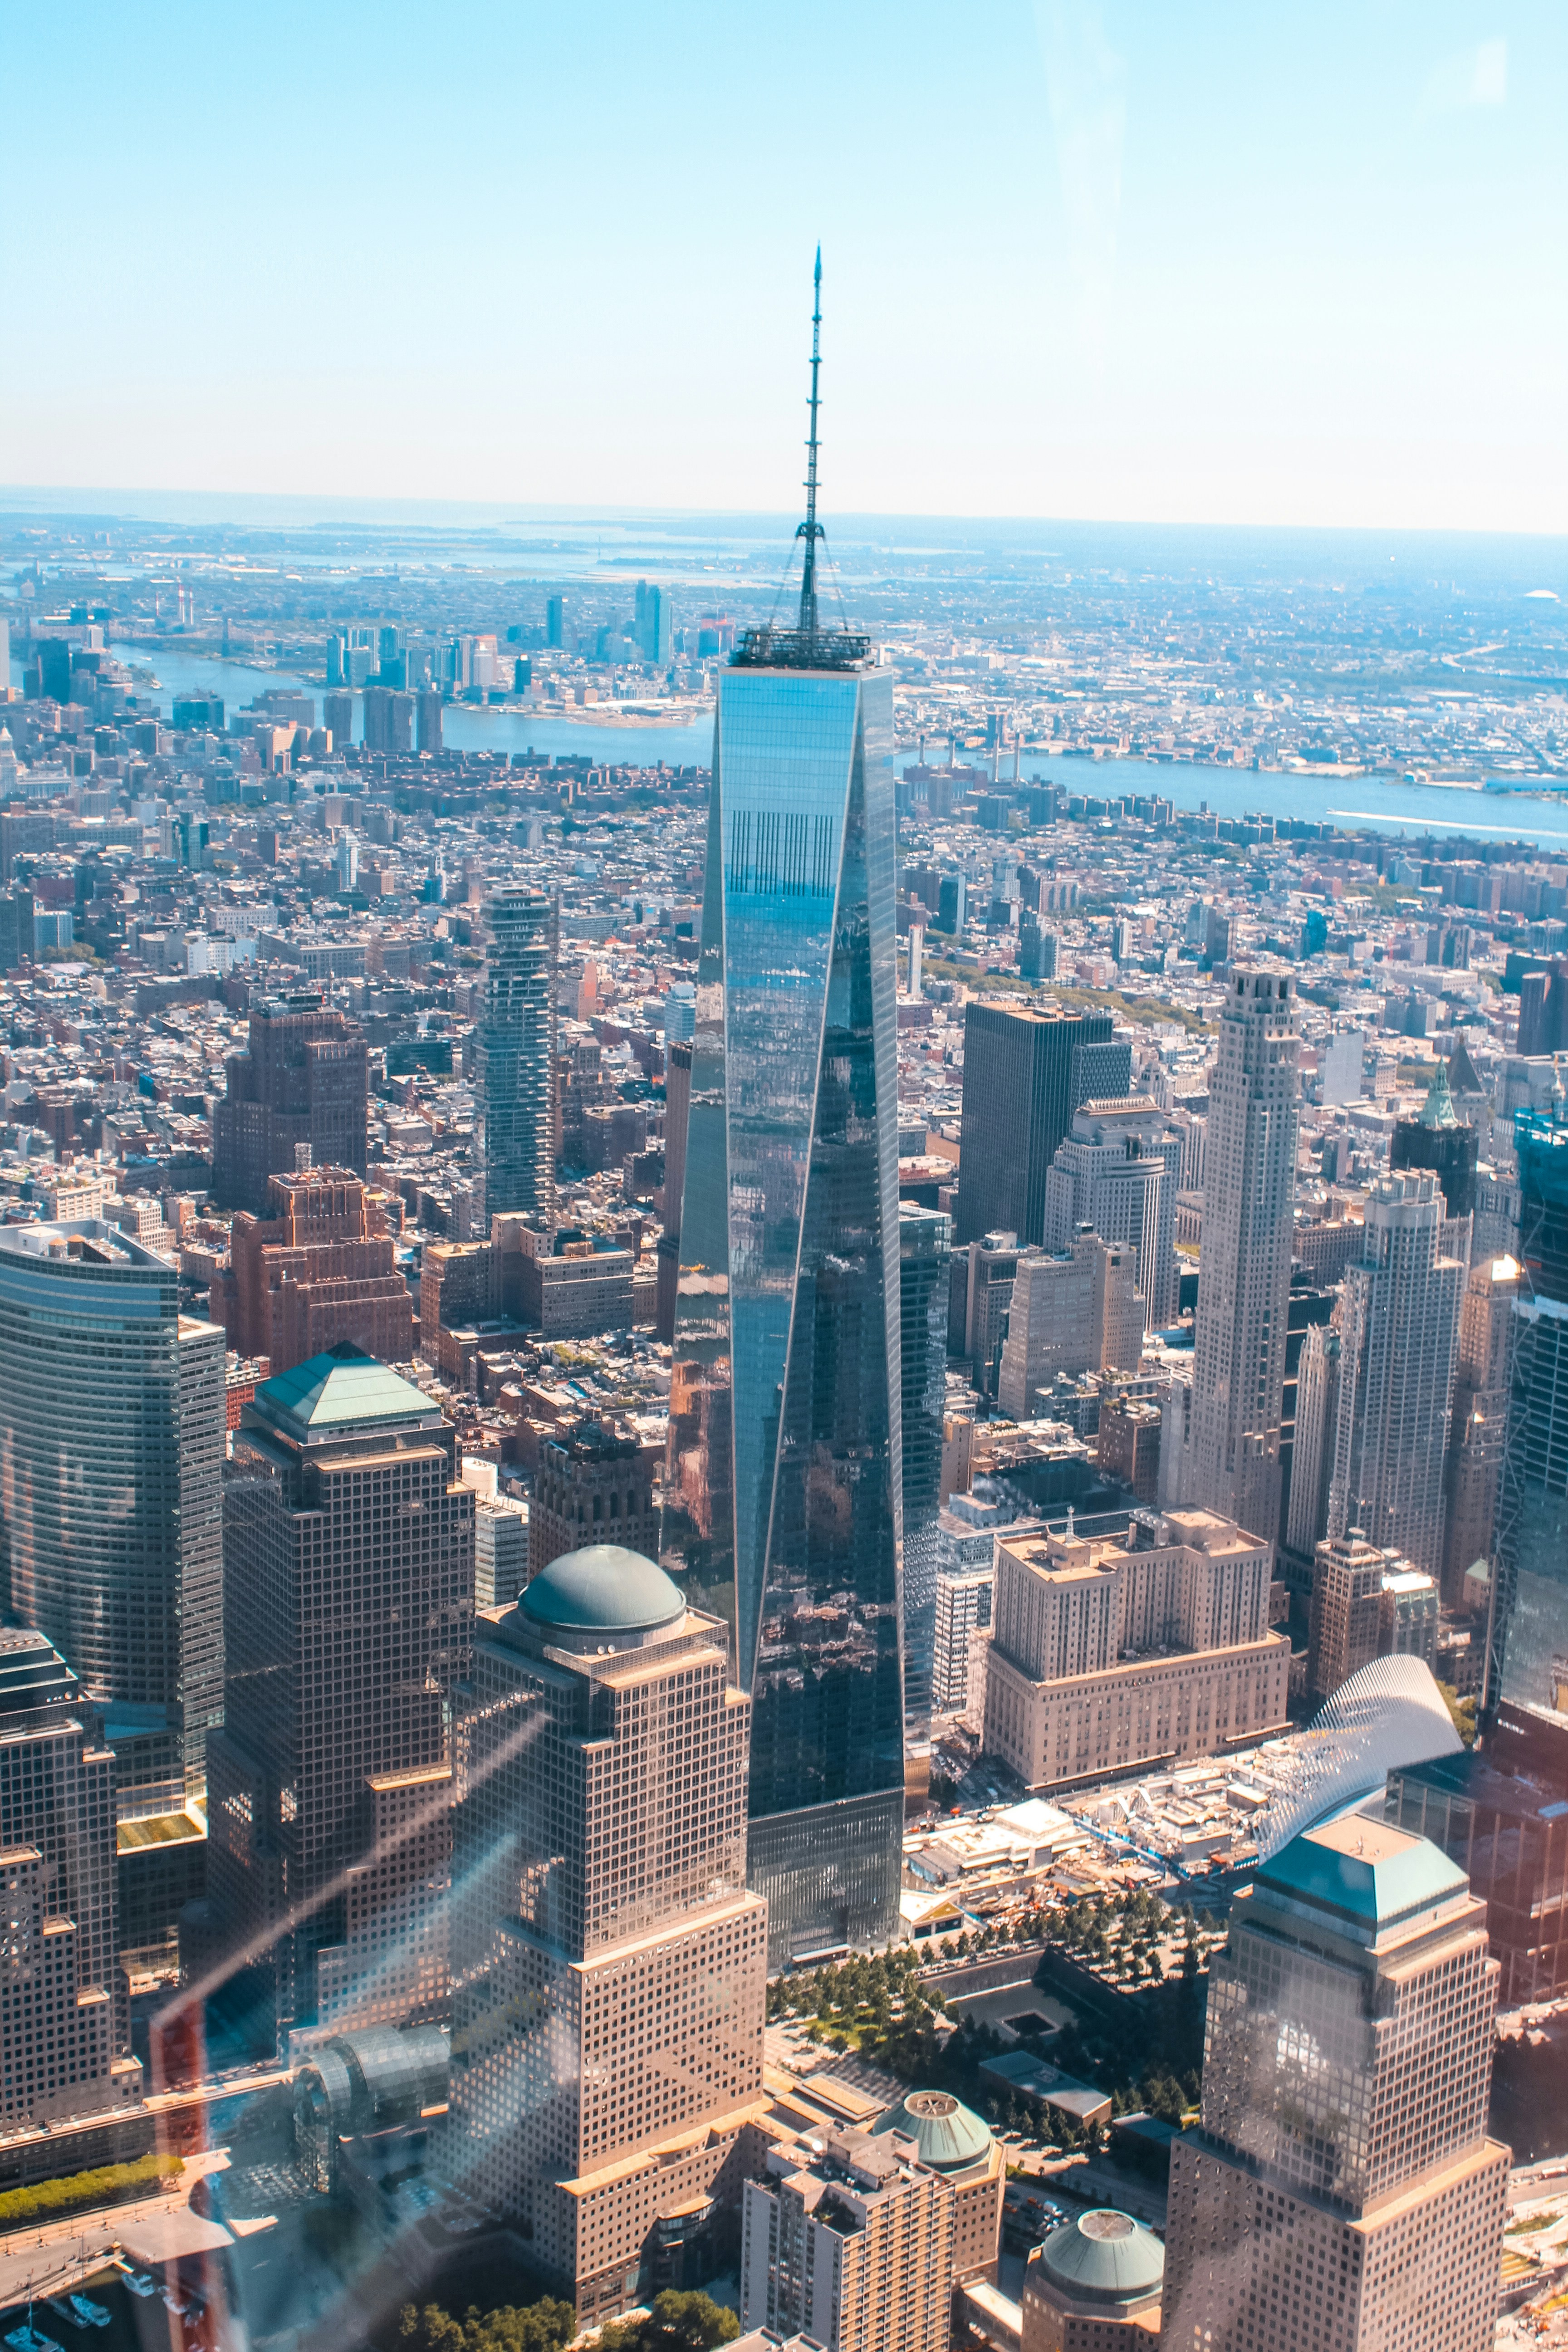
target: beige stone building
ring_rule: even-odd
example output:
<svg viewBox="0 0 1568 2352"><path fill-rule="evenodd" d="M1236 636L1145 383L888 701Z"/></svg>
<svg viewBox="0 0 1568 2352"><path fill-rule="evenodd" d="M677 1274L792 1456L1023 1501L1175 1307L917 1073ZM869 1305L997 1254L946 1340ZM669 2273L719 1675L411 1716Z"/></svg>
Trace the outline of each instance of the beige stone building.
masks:
<svg viewBox="0 0 1568 2352"><path fill-rule="evenodd" d="M826 2352L945 2352L950 2341L956 2200L945 2176L920 2162L917 2142L894 2129L875 2136L848 2127L780 2143L767 2151L763 2176L745 2184L741 2261L742 2326L764 2327L776 2336L805 2335Z"/></svg>
<svg viewBox="0 0 1568 2352"><path fill-rule="evenodd" d="M1224 2352L1485 2352L1494 2341L1510 2151L1486 2133L1498 1966L1489 1954L1484 1909L1458 1866L1426 1839L1352 1814L1294 1838L1236 1899L1226 1951L1212 1961L1201 2123L1173 2147L1164 2307L1165 2342Z"/></svg>
<svg viewBox="0 0 1568 2352"><path fill-rule="evenodd" d="M1029 1249L1018 1254L998 1378L998 1407L1010 1420L1024 1421L1037 1415L1039 1391L1049 1388L1059 1375L1112 1369L1136 1370L1142 1357L1145 1325L1145 1299L1137 1284L1137 1253L1131 1243L1109 1244L1092 1230L1080 1229L1062 1251Z"/></svg>
<svg viewBox="0 0 1568 2352"><path fill-rule="evenodd" d="M459 1722L452 1940L454 2171L464 2188L516 2226L537 2264L587 2322L601 2320L661 2286L700 2280L715 2219L738 2208L743 2174L759 2168L766 2141L762 2090L767 1906L744 1885L749 1703L732 1684L722 1622L694 1610L652 1560L612 1545L559 1556L531 1580L516 1606L479 1613L471 1691Z"/></svg>
<svg viewBox="0 0 1568 2352"><path fill-rule="evenodd" d="M1216 1752L1282 1728L1286 1717L1290 1644L1267 1623L1272 1547L1209 1511L1186 1509L1135 1518L1122 1537L1085 1539L1068 1529L997 1543L993 1626L986 1676L984 1744L1035 1791L1062 1787L1141 1766Z"/></svg>
<svg viewBox="0 0 1568 2352"><path fill-rule="evenodd" d="M917 2090L910 2092L874 2126L877 2137L891 2134L913 2143L921 2162L947 2180L953 2196L952 2276L955 2286L996 2278L1005 2177L1004 2151L980 2116L946 2091Z"/></svg>

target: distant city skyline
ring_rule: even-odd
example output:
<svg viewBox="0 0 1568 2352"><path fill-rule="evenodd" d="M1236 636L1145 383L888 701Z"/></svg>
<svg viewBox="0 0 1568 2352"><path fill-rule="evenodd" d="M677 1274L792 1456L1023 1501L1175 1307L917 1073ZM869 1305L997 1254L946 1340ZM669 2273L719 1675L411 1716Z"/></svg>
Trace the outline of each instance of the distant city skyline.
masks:
<svg viewBox="0 0 1568 2352"><path fill-rule="evenodd" d="M168 5L126 19L90 0L68 74L40 18L9 20L13 180L47 198L40 233L12 244L0 281L17 333L0 416L5 473L24 483L369 499L791 511L801 470L801 289L817 236L825 257L824 512L1233 522L1557 532L1568 528L1568 479L1556 427L1568 385L1568 314L1561 269L1568 20L1543 5L1328 7L1303 20L1219 5L1193 20L1109 4L1015 0L977 25L927 5L746 22L702 9L652 20L626 7L543 18L481 6L460 46L430 45L406 5L307 14L287 0L261 52ZM63 300L73 256L95 255L93 299Z"/></svg>

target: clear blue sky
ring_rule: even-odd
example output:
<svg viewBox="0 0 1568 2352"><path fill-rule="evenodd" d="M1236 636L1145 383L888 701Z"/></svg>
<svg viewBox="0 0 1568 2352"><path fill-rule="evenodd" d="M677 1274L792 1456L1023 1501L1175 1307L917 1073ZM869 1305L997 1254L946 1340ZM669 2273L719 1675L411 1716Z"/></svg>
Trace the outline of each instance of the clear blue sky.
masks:
<svg viewBox="0 0 1568 2352"><path fill-rule="evenodd" d="M476 0L450 11L386 0L269 0L267 7L0 0L4 199L0 481L773 510L796 503L812 247L825 245L826 509L1568 530L1568 10L1560 0L1181 0L800 1L793 7Z"/></svg>

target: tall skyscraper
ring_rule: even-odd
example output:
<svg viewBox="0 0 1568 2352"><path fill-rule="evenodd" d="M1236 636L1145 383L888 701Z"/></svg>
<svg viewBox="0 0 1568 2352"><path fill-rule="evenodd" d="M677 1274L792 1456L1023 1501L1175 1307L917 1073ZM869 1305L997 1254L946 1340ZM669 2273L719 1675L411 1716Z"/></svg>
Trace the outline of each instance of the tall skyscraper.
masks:
<svg viewBox="0 0 1568 2352"><path fill-rule="evenodd" d="M1346 1269L1340 1313L1342 1356L1329 1488L1328 1534L1335 1538L1358 1525L1373 1546L1400 1552L1415 1567L1436 1576L1442 1562L1444 1474L1466 1265L1442 1255L1445 1201L1433 1175L1413 1173L1379 1181L1366 1203L1363 1259Z"/></svg>
<svg viewBox="0 0 1568 2352"><path fill-rule="evenodd" d="M990 1233L955 1253L950 1272L948 1352L966 1359L971 1381L982 1396L996 1393L1002 1353L1007 1334L1020 1255L1016 1234L1006 1231Z"/></svg>
<svg viewBox="0 0 1568 2352"><path fill-rule="evenodd" d="M331 732L334 752L341 753L348 749L353 741L354 712L354 697L350 691L328 692L322 701L322 726Z"/></svg>
<svg viewBox="0 0 1568 2352"><path fill-rule="evenodd" d="M273 1960L279 2022L306 2026L316 2013L318 1953L349 1944L348 1869L368 1858L392 1777L447 1767L454 1692L468 1672L472 1636L474 1492L458 1480L454 1432L431 1399L346 1342L259 1386L243 1413L223 1503L227 1694L225 1728L210 1741L209 1885L215 1928L225 1946ZM362 1919L352 1972L372 1967Z"/></svg>
<svg viewBox="0 0 1568 2352"><path fill-rule="evenodd" d="M911 1735L919 1738L930 1711L935 1622L937 1546L945 1389L952 1221L945 1213L901 1202L899 1212L903 1559L906 1710Z"/></svg>
<svg viewBox="0 0 1568 2352"><path fill-rule="evenodd" d="M1298 1361L1297 1401L1287 1513L1280 1537L1292 1559L1286 1563L1286 1574L1300 1577L1300 1562L1310 1562L1327 1525L1330 1479L1333 1463L1333 1440L1338 1429L1339 1382L1343 1347L1337 1330L1321 1325L1308 1328Z"/></svg>
<svg viewBox="0 0 1568 2352"><path fill-rule="evenodd" d="M1454 1107L1446 1061L1440 1058L1435 1063L1426 1104L1415 1118L1398 1120L1390 1139L1390 1168L1392 1172L1425 1170L1436 1175L1450 1219L1471 1216L1476 1205L1479 1135L1475 1128L1459 1120Z"/></svg>
<svg viewBox="0 0 1568 2352"><path fill-rule="evenodd" d="M364 1034L341 1012L325 1006L317 992L308 991L252 1004L247 1052L227 1057L226 1099L215 1106L212 1117L215 1199L224 1207L244 1209L259 1217L268 1214L268 1178L297 1168L300 1147L306 1146L314 1163L366 1174L368 1071Z"/></svg>
<svg viewBox="0 0 1568 2352"><path fill-rule="evenodd" d="M1087 1103L1074 1112L1071 1130L1057 1150L1047 1177L1044 1244L1054 1251L1071 1249L1080 1227L1087 1224L1107 1243L1130 1244L1136 1253L1136 1276L1150 1328L1166 1328L1178 1319L1180 1271L1173 1243L1175 1198L1179 1186L1184 1141L1159 1105L1143 1096Z"/></svg>
<svg viewBox="0 0 1568 2352"><path fill-rule="evenodd" d="M1131 1044L1114 1038L1109 1013L1066 1013L1056 1007L972 1003L965 1006L963 1089L956 1239L963 1245L994 1231L1011 1231L1022 1245L1037 1244L1045 1238L1047 1181L1053 1160L1080 1106L1092 1099L1124 1098L1131 1085Z"/></svg>
<svg viewBox="0 0 1568 2352"><path fill-rule="evenodd" d="M1516 1315L1510 1408L1497 1537L1498 1573L1487 1696L1493 1707L1500 1699L1551 1705L1553 1659L1568 1656L1568 1121L1559 1081L1549 1112L1520 1112L1515 1135L1521 1202L1519 1253L1522 1269Z"/></svg>
<svg viewBox="0 0 1568 2352"><path fill-rule="evenodd" d="M530 1525L530 1570L535 1574L555 1558L594 1542L611 1542L642 1554L658 1547L658 1523L652 1486L652 1466L636 1437L618 1430L611 1421L588 1418L557 1427L540 1445Z"/></svg>
<svg viewBox="0 0 1568 2352"><path fill-rule="evenodd" d="M1285 1374L1300 1096L1293 980L1280 972L1246 969L1233 973L1221 1021L1205 1149L1205 1204L1192 1386L1183 1398L1182 1425L1169 1420L1162 1445L1162 1492L1167 1504L1193 1503L1222 1514L1270 1542L1279 1535L1282 1395Z"/></svg>
<svg viewBox="0 0 1568 2352"><path fill-rule="evenodd" d="M1454 1610L1466 1606L1465 1578L1477 1560L1493 1561L1500 1495L1521 1269L1512 1256L1487 1256L1471 1265L1462 1305L1448 1453L1445 1466L1445 1528L1441 1581L1444 1604Z"/></svg>
<svg viewBox="0 0 1568 2352"><path fill-rule="evenodd" d="M492 890L486 909L486 956L475 1034L476 1155L484 1177L486 1214L548 1212L553 1201L552 1051L557 919L553 900L542 891L519 884Z"/></svg>
<svg viewBox="0 0 1568 2352"><path fill-rule="evenodd" d="M668 662L672 649L672 621L668 593L653 583L639 581L637 585L635 603L635 630L638 649L645 662L655 666Z"/></svg>
<svg viewBox="0 0 1568 2352"><path fill-rule="evenodd" d="M35 904L31 888L20 885L7 891L0 891L0 972L9 971L33 958L36 945Z"/></svg>
<svg viewBox="0 0 1568 2352"><path fill-rule="evenodd" d="M110 2161L124 2152L108 2133L100 2146L83 2145L82 2119L109 2126L141 2105L142 2070L122 2035L123 2003L117 1991L115 1759L101 1739L100 1723L78 1680L47 1640L31 1628L0 1627L0 1972L4 1989L0 2021L0 2158L7 2179L38 2174L4 2151L9 2135L76 2121L57 2168Z"/></svg>
<svg viewBox="0 0 1568 2352"><path fill-rule="evenodd" d="M479 1619L471 1684L458 1726L459 1801L454 1821L452 2168L476 2198L520 2225L533 2261L589 2325L633 2303L659 2232L706 2231L715 2207L737 2208L762 2087L766 1908L745 1886L747 1701L731 1681L725 1624L695 1607L651 1560L612 1544L560 1556L532 1579L515 1606Z"/></svg>
<svg viewBox="0 0 1568 2352"><path fill-rule="evenodd" d="M1487 2352L1494 2338L1510 2151L1486 2135L1498 1964L1489 1957L1484 1911L1459 1868L1426 1840L1353 1813L1292 1839L1235 1898L1226 1950L1211 1960L1201 2122L1173 2146L1162 2341L1225 2352Z"/></svg>
<svg viewBox="0 0 1568 2352"><path fill-rule="evenodd" d="M732 1623L737 1675L752 1700L751 1883L767 1895L775 1956L888 1937L898 1921L903 1784L894 869L891 671L874 663L869 639L821 628L816 608L816 362L799 626L747 632L720 684L712 770L672 1388L670 1480L681 1504L666 1532L700 1596ZM725 1391L728 1408L693 1411L699 1390Z"/></svg>
<svg viewBox="0 0 1568 2352"><path fill-rule="evenodd" d="M222 1480L226 1430L224 1334L218 1326L180 1315L177 1267L116 1228L89 1221L0 1227L0 1500L11 1616L52 1641L111 1725L121 1791L142 1790L132 1810L175 1812L205 1786L206 1739L223 1714Z"/></svg>
<svg viewBox="0 0 1568 2352"><path fill-rule="evenodd" d="M660 1209L664 1229L658 1244L657 1337L667 1345L673 1340L679 1281L680 1222L684 1192L692 1061L690 1040L666 1037L665 1172Z"/></svg>

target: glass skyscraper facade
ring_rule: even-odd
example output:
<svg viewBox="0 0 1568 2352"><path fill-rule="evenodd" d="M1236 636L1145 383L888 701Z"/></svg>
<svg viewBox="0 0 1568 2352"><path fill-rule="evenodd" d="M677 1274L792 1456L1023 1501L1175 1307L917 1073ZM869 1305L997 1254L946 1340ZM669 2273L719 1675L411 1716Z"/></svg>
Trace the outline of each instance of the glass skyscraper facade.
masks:
<svg viewBox="0 0 1568 2352"><path fill-rule="evenodd" d="M903 1202L900 1207L903 1583L907 1730L912 1744L929 1739L935 1626L938 1529L945 1397L946 1348L952 1257L952 1221L946 1213Z"/></svg>
<svg viewBox="0 0 1568 2352"><path fill-rule="evenodd" d="M739 1678L752 1698L749 1879L768 1899L773 1958L884 1938L897 1929L903 1788L900 1413L891 675L861 660L814 668L766 662L724 672L716 722L674 1347L667 1554L697 1602L730 1619Z"/></svg>
<svg viewBox="0 0 1568 2352"><path fill-rule="evenodd" d="M115 1227L91 1221L0 1228L0 1560L11 1617L46 1635L105 1712L123 1811L175 1811L205 1787L207 1735L223 1719L222 1483L226 1430L225 1334L219 1326L180 1315L177 1268Z"/></svg>
<svg viewBox="0 0 1568 2352"><path fill-rule="evenodd" d="M1554 1660L1568 1658L1568 1121L1559 1102L1550 1113L1521 1112L1515 1124L1521 1205L1519 1252L1522 1275L1515 1312L1511 1390L1497 1538L1498 1577L1488 1698L1551 1705Z"/></svg>
<svg viewBox="0 0 1568 2352"><path fill-rule="evenodd" d="M542 891L521 885L498 887L490 895L485 909L486 959L475 1027L476 1158L483 1173L486 1216L498 1213L533 1213L550 1208L553 1194L552 1067L556 920L553 900Z"/></svg>

